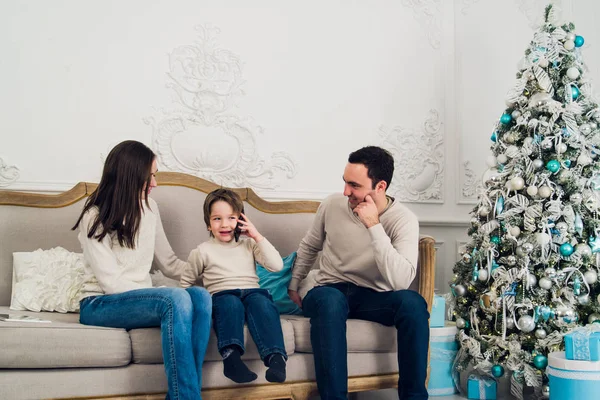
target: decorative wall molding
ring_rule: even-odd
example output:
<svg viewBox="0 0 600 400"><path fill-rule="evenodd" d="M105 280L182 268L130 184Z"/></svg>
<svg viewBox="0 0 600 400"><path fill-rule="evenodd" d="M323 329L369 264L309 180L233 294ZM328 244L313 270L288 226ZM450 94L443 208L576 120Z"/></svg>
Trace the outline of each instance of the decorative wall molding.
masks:
<svg viewBox="0 0 600 400"><path fill-rule="evenodd" d="M6 187L13 184L19 179L20 175L19 168L13 165L7 165L1 157L0 159L0 187Z"/></svg>
<svg viewBox="0 0 600 400"><path fill-rule="evenodd" d="M412 9L416 19L427 33L427 36L430 44L433 49L439 49L441 45L442 27L442 7L441 9L442 0L402 0L402 5Z"/></svg>
<svg viewBox="0 0 600 400"><path fill-rule="evenodd" d="M462 5L461 8L461 13L464 15L466 15L469 8L476 3L477 3L481 0L461 0Z"/></svg>
<svg viewBox="0 0 600 400"><path fill-rule="evenodd" d="M417 131L400 127L389 128L382 126L378 129L382 139L380 145L388 150L393 154L395 161L395 172L388 193L405 202L424 203L443 203L443 195L444 167L445 162L444 151L444 140L438 111L431 109L429 118L424 122L422 129Z"/></svg>
<svg viewBox="0 0 600 400"><path fill-rule="evenodd" d="M482 187L481 180L479 179L479 175L475 173L471 167L471 161L464 161L462 165L463 167L463 181L462 188L461 192L462 198L459 204L475 204L477 200L477 196L479 191Z"/></svg>
<svg viewBox="0 0 600 400"><path fill-rule="evenodd" d="M241 116L236 113L237 103L244 94L243 88L243 64L239 56L228 50L219 47L216 39L221 30L211 25L197 26L199 37L195 44L176 47L169 56L168 88L172 89L179 106L174 110L159 110L155 116L144 121L153 127L152 144L162 165L168 170L188 173L228 187L248 187L271 190L279 186L281 180L294 178L297 165L289 154L282 152L274 152L267 158L260 155L257 148L257 138L264 130L249 116Z"/></svg>

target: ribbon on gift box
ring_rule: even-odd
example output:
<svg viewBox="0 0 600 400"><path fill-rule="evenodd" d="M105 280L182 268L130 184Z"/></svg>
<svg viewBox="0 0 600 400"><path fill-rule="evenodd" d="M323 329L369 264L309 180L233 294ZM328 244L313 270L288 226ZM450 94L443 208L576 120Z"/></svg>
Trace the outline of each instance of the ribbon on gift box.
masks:
<svg viewBox="0 0 600 400"><path fill-rule="evenodd" d="M590 343L589 343L591 335L595 333L600 333L600 324L594 323L596 324L590 324L582 327L578 327L574 329L568 333L572 339L573 353L573 360L591 360L590 347Z"/></svg>
<svg viewBox="0 0 600 400"><path fill-rule="evenodd" d="M483 377L472 374L471 374L468 379L469 380L473 380L478 381L479 393L479 399L481 400L485 400L489 398L487 397L486 396L486 389L492 387L492 385L496 382L492 379Z"/></svg>
<svg viewBox="0 0 600 400"><path fill-rule="evenodd" d="M458 351L456 350L451 350L441 349L435 348L430 354L430 360L432 361L453 362Z"/></svg>

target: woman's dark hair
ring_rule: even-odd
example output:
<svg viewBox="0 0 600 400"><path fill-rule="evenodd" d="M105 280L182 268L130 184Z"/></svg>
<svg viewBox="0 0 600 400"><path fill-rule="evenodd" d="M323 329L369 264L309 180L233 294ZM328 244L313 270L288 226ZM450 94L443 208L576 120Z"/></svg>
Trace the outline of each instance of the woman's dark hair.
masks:
<svg viewBox="0 0 600 400"><path fill-rule="evenodd" d="M203 205L204 221L207 227L210 227L210 215L213 204L219 201L223 201L230 205L235 213L239 214L244 213L244 209L243 202L239 195L230 189L221 188L213 191L208 194ZM210 234L212 237L212 232Z"/></svg>
<svg viewBox="0 0 600 400"><path fill-rule="evenodd" d="M156 155L145 145L136 141L129 140L120 143L111 150L106 159L101 179L97 188L90 196L86 202L82 212L72 230L78 227L85 213L94 207L98 207L98 214L87 234L88 238L94 238L100 241L109 233L116 232L119 244L132 249L135 248L135 240L139 227L142 215L142 191L144 190L143 200L149 208L148 194L152 177L152 164Z"/></svg>
<svg viewBox="0 0 600 400"><path fill-rule="evenodd" d="M390 152L380 147L374 146L367 146L349 154L348 162L354 164L363 164L367 169L367 174L372 182L372 189L375 189L377 183L383 180L387 184L386 189L390 187L394 171L394 159Z"/></svg>

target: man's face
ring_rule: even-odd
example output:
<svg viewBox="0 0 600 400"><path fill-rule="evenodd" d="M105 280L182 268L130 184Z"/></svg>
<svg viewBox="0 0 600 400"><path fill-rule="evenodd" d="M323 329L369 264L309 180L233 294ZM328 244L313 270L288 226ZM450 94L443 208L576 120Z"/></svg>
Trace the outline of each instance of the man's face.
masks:
<svg viewBox="0 0 600 400"><path fill-rule="evenodd" d="M375 191L372 186L372 181L368 176L368 171L366 166L362 164L358 164L348 163L344 171L343 179L345 183L343 194L348 197L348 201L350 205L351 209L353 209L359 204L365 201L365 197L370 194L373 198Z"/></svg>

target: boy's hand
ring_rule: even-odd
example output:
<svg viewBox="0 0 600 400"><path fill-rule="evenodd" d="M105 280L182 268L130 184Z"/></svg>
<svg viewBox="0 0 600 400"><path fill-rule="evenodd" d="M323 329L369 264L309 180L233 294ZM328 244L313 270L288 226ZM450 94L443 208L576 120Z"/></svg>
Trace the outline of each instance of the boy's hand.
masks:
<svg viewBox="0 0 600 400"><path fill-rule="evenodd" d="M293 290L288 290L288 294L290 298L298 307L302 308L302 301L297 291Z"/></svg>
<svg viewBox="0 0 600 400"><path fill-rule="evenodd" d="M241 233L255 240L258 244L264 237L260 234L256 228L248 218L245 214L241 213L241 217L243 217L243 219L240 218L238 221L241 226Z"/></svg>

